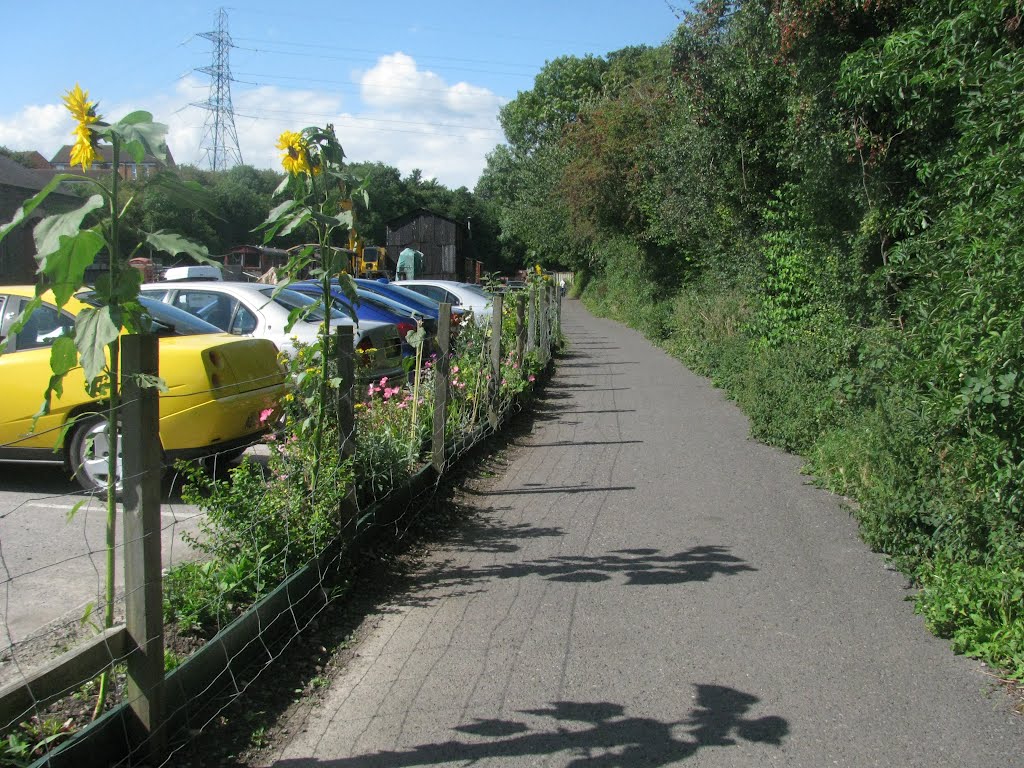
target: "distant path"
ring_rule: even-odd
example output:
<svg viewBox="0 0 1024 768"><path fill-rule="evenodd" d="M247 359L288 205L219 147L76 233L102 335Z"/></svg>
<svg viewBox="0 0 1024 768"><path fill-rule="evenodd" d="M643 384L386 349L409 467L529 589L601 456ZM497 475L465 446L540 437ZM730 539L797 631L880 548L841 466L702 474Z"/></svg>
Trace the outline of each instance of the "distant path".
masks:
<svg viewBox="0 0 1024 768"><path fill-rule="evenodd" d="M566 301L563 324L571 344L538 407L537 427L515 452L507 473L471 490L467 498L481 513L460 537L435 555L411 592L382 614L348 670L334 681L326 699L269 765L285 767L512 766L640 767L688 764L703 766L1006 768L1024 765L1024 724L976 662L952 655L946 642L929 635L907 601L906 583L858 540L854 523L835 498L806 484L799 459L749 440L746 419L722 394L627 328L591 317L578 302Z"/></svg>

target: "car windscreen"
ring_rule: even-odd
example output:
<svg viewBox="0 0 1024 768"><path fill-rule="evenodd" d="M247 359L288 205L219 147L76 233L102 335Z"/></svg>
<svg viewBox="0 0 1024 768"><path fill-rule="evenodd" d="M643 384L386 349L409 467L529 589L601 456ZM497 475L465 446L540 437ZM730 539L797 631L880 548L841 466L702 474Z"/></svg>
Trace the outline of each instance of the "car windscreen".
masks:
<svg viewBox="0 0 1024 768"><path fill-rule="evenodd" d="M263 295L289 310L308 307L319 302L321 306L309 312L304 319L310 322L321 322L325 319L322 303L317 298L288 289L281 290L276 296L273 295L275 290L271 285L260 291ZM346 318L345 314L339 310L332 307L330 311L330 319L336 319Z"/></svg>
<svg viewBox="0 0 1024 768"><path fill-rule="evenodd" d="M137 299L151 319L153 324L152 329L157 335L178 335L182 336L217 333L224 333L221 329L183 310L140 293ZM95 307L100 305L100 301L94 292L76 294L76 298L87 304Z"/></svg>
<svg viewBox="0 0 1024 768"><path fill-rule="evenodd" d="M492 295L476 284L466 283L461 283L459 287L469 292L477 295L482 298L489 300L492 300Z"/></svg>
<svg viewBox="0 0 1024 768"><path fill-rule="evenodd" d="M403 316L423 315L423 311L391 299L380 294L376 294L369 291L359 291L359 302L369 304Z"/></svg>

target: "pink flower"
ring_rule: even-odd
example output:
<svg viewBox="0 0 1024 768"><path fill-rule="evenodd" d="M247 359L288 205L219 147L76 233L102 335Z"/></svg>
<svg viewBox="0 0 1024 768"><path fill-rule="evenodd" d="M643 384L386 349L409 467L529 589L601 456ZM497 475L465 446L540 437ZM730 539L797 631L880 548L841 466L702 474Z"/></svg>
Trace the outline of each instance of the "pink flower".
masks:
<svg viewBox="0 0 1024 768"><path fill-rule="evenodd" d="M536 377L532 374L528 376L528 381L531 383L535 382Z"/></svg>
<svg viewBox="0 0 1024 768"><path fill-rule="evenodd" d="M406 409L407 407L407 401L403 401L398 404L398 408L402 409Z"/></svg>
<svg viewBox="0 0 1024 768"><path fill-rule="evenodd" d="M381 378L379 383L381 387L383 387L387 384L388 380L388 376L387 378L386 376Z"/></svg>
<svg viewBox="0 0 1024 768"><path fill-rule="evenodd" d="M453 375L458 373L460 369L458 368L460 367L456 365L451 367L451 372Z"/></svg>
<svg viewBox="0 0 1024 768"><path fill-rule="evenodd" d="M513 363L512 367L514 370L518 370L519 368L519 367L518 363Z"/></svg>
<svg viewBox="0 0 1024 768"><path fill-rule="evenodd" d="M260 412L259 420L261 424L265 424L269 418L273 415L275 409L271 408L267 408Z"/></svg>
<svg viewBox="0 0 1024 768"><path fill-rule="evenodd" d="M372 382L369 384L368 391L368 395L372 396L374 393L374 385Z"/></svg>
<svg viewBox="0 0 1024 768"><path fill-rule="evenodd" d="M503 378L501 381L501 385L502 387L507 386L507 380Z"/></svg>

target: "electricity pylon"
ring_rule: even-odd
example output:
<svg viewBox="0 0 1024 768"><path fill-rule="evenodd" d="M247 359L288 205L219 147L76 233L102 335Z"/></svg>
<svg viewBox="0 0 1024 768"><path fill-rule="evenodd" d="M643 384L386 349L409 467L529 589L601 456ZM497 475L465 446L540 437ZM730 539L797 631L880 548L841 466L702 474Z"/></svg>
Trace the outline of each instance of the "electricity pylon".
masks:
<svg viewBox="0 0 1024 768"><path fill-rule="evenodd" d="M204 133L201 147L212 171L226 170L230 164L243 164L235 126L230 87L232 79L229 62L229 50L234 47L228 30L227 14L224 8L219 8L217 16L217 30L197 35L214 42L214 54L213 65L196 69L212 78L208 99L204 102L197 102L192 105L205 109L209 112L204 125Z"/></svg>

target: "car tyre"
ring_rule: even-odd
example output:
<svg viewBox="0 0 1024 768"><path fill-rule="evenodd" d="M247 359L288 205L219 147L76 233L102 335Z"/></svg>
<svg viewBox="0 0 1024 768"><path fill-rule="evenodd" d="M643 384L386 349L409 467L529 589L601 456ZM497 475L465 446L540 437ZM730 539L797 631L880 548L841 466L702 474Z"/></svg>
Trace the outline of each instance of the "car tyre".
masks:
<svg viewBox="0 0 1024 768"><path fill-rule="evenodd" d="M108 458L111 447L105 415L92 413L80 417L71 437L68 456L74 478L83 489L90 493L106 494L108 486ZM119 431L114 448L117 453L115 492L119 494L122 489L122 445L121 436Z"/></svg>

